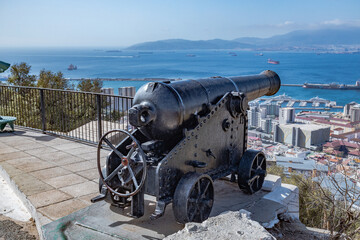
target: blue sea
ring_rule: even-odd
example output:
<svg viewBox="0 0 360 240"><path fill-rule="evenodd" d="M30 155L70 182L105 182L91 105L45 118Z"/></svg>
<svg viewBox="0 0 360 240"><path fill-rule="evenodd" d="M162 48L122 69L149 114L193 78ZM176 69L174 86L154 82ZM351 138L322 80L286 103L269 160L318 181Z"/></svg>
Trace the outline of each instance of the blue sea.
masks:
<svg viewBox="0 0 360 240"><path fill-rule="evenodd" d="M263 56L258 56L258 52L244 51L212 50L192 51L193 50L181 51L107 51L108 49L0 49L0 60L11 64L25 62L32 66L31 73L37 75L41 69L63 72L65 77L70 78L178 78L186 79L216 76L235 76L255 74L268 69L275 71L280 76L282 83L292 84L315 83L330 83L335 82L347 84L353 84L360 79L360 54L335 54L327 53L317 54L313 52L309 53L287 52L263 52ZM278 94L286 94L296 99L309 99L316 96L337 102L337 105L343 105L352 101L360 102L360 91L338 90L304 89L299 87L282 87ZM104 81L104 87L111 87L116 88L126 86L134 86L138 88L147 81ZM277 65L267 63L268 57L281 63ZM78 70L72 71L66 69L71 64L77 65ZM9 70L0 74L0 78L5 78L10 74Z"/></svg>

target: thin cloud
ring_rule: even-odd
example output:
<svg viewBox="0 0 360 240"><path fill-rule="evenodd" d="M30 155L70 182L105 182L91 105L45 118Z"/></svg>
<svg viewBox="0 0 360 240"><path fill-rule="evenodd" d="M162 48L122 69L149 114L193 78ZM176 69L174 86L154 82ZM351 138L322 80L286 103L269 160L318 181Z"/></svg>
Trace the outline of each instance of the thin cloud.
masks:
<svg viewBox="0 0 360 240"><path fill-rule="evenodd" d="M331 20L324 21L319 25L322 26L342 26L340 25L349 26L356 26L356 27L360 26L360 19L350 20L344 20L338 19L335 19Z"/></svg>

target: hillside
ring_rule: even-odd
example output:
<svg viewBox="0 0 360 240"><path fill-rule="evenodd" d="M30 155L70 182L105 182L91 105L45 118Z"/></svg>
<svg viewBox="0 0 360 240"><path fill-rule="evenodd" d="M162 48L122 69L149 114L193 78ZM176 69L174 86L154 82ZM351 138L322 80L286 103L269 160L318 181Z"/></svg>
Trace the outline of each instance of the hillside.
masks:
<svg viewBox="0 0 360 240"><path fill-rule="evenodd" d="M134 45L127 48L127 50L177 50L200 49L229 49L246 48L250 48L255 47L250 44L227 40L218 39L210 40L205 40L195 41L180 39L171 39L169 40L163 40L151 42L147 42Z"/></svg>
<svg viewBox="0 0 360 240"><path fill-rule="evenodd" d="M129 50L178 50L201 49L242 49L259 50L263 49L270 50L285 50L295 48L301 49L314 48L321 48L325 49L332 46L354 45L352 46L360 45L360 28L352 27L348 27L346 28L337 28L314 30L300 30L281 35L277 35L269 38L265 38L245 37L232 40L212 39L214 40L202 40L196 41L180 39L173 39L150 42L146 42L134 45L127 48Z"/></svg>

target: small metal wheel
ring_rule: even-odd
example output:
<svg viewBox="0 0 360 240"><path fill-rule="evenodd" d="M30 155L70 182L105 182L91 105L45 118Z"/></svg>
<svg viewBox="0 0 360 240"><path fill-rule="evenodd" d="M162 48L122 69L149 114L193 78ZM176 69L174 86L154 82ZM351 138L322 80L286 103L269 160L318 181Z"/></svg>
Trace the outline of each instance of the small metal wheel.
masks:
<svg viewBox="0 0 360 240"><path fill-rule="evenodd" d="M203 174L191 172L184 175L179 182L177 186L174 194L173 205L173 211L176 219L179 223L196 222L202 222L208 218L212 209L214 198L214 193L213 182L210 176Z"/></svg>
<svg viewBox="0 0 360 240"><path fill-rule="evenodd" d="M240 189L244 192L248 194L253 194L261 189L265 178L266 172L266 157L262 152L253 150L247 150L241 158L238 170L238 184Z"/></svg>
<svg viewBox="0 0 360 240"><path fill-rule="evenodd" d="M133 196L138 193L144 184L145 183L147 166L146 165L146 157L137 140L134 136L126 131L117 129L106 132L100 139L98 144L97 159L97 163L98 171L100 176L99 183L103 184L109 190L111 194L113 199L116 203L116 198L113 198L114 194L120 197L127 198ZM105 142L109 146L121 161L119 165L110 173L106 176L102 170L100 158L100 153L102 145ZM114 133L118 132L126 134L132 141L131 145L127 146L129 150L126 156L122 154L106 137L110 134ZM114 177L118 177L123 184L128 184L132 182L133 187L131 191L124 193L123 191L119 191L119 186L111 186L110 182ZM133 171L134 165L142 164L142 168L137 172ZM137 152L138 159L135 158L134 153Z"/></svg>

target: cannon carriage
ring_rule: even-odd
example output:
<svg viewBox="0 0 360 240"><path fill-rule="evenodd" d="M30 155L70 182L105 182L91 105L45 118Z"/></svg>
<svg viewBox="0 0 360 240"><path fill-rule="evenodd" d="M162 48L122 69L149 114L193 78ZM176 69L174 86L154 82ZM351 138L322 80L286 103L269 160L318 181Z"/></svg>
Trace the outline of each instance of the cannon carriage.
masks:
<svg viewBox="0 0 360 240"><path fill-rule="evenodd" d="M102 136L98 145L98 153L99 187L100 195L92 199L93 202L108 199L117 206L122 207L131 206L131 216L138 217L144 216L144 194L148 194L156 197L156 208L150 218L155 219L162 216L167 205L171 202L176 220L181 223L192 222L201 222L209 217L214 201L214 194L213 181L231 174L231 181L237 181L240 189L246 193L251 194L261 189L266 173L266 162L265 155L261 152L247 149L247 116L248 102L264 95L273 95L280 89L280 79L276 73L268 70L258 75L228 78L218 77L194 80L185 80L170 82L153 82L146 84L139 89L135 96L133 105L129 112L129 121L136 129L130 133L123 130L112 130ZM112 151L107 157L105 166L101 164L100 149L103 144L108 145ZM115 145L109 140L109 136L117 133L123 135L124 139Z"/></svg>

